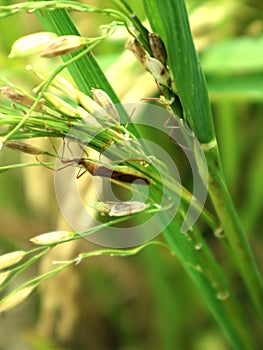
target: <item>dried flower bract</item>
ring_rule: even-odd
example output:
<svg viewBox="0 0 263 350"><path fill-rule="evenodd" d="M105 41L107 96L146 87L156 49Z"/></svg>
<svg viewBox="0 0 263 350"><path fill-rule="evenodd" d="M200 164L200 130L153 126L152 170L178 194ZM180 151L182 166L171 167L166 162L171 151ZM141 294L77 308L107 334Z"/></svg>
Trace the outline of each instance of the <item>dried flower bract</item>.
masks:
<svg viewBox="0 0 263 350"><path fill-rule="evenodd" d="M5 144L5 146L13 150L22 151L22 152L34 155L40 155L44 153L43 151L26 143L14 140L8 140Z"/></svg>
<svg viewBox="0 0 263 350"><path fill-rule="evenodd" d="M149 40L151 49L154 57L165 65L167 64L167 54L166 49L162 40L158 34L154 33L149 33Z"/></svg>
<svg viewBox="0 0 263 350"><path fill-rule="evenodd" d="M4 86L0 87L0 93L12 101L12 102L21 104L23 106L29 108L35 103L34 99L30 98L30 97L23 94L19 91L12 88L8 86ZM36 107L35 106L35 110L39 112L43 112L43 107L41 103L38 103Z"/></svg>
<svg viewBox="0 0 263 350"><path fill-rule="evenodd" d="M41 57L53 57L58 56L76 51L77 50L78 50L87 44L87 40L84 38L79 36L73 35L67 35L65 36L61 36L54 39L46 46L44 50L41 54Z"/></svg>
<svg viewBox="0 0 263 350"><path fill-rule="evenodd" d="M112 101L105 91L104 91L100 89L94 89L94 87L91 91L94 99L96 103L97 103L104 109L105 109L110 116L117 121L119 121L119 116L117 110L114 105Z"/></svg>
<svg viewBox="0 0 263 350"><path fill-rule="evenodd" d="M148 54L147 53L140 43L135 39L133 38L128 41L126 45L126 49L130 50L135 56L137 59L137 60L141 62L145 68L146 70L147 68L147 66L145 64L145 60Z"/></svg>

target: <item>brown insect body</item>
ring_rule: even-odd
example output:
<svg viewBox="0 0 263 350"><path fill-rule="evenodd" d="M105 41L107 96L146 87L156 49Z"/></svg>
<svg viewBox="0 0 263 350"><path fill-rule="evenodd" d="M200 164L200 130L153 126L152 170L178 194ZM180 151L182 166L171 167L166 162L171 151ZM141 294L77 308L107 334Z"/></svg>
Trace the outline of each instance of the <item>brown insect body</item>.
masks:
<svg viewBox="0 0 263 350"><path fill-rule="evenodd" d="M141 174L131 173L119 170L114 170L105 166L96 164L96 163L92 161L88 161L84 158L80 158L78 164L80 165L88 171L91 175L95 176L99 176L109 178L123 182L128 183L132 183L137 180L141 180L136 182L136 184L145 185L150 185L150 180Z"/></svg>

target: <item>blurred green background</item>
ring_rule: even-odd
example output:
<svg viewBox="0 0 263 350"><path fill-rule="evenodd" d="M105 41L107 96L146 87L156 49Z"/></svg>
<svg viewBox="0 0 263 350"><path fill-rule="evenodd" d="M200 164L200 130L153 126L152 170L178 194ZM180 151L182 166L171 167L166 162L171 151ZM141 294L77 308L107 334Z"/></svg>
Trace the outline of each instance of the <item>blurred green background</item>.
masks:
<svg viewBox="0 0 263 350"><path fill-rule="evenodd" d="M78 266L67 270L44 284L42 288L24 304L15 310L0 316L0 350L105 349L141 349L224 350L229 348L223 334L207 310L201 297L176 260L168 251L162 248L150 247L135 257L123 258L97 257ZM211 98L215 124L226 178L235 204L248 233L251 245L262 268L263 262L262 258L263 150L263 0L249 0L193 1L187 0L192 31L205 73ZM54 192L52 172L45 168L16 170L0 174L0 253L29 248L28 239L37 234L53 230L64 225L57 206ZM139 102L141 98L158 96L158 92L152 79L124 48L128 35L120 29L113 38L96 49L95 54L122 101ZM34 14L26 13L0 20L0 75L30 91L36 84L34 77L24 69L27 64L46 73L55 67L58 61L43 59L35 56L25 59L7 59L12 42L21 36L42 30ZM73 13L73 17L82 35L91 36L98 34L100 25L109 19L97 15ZM0 154L1 165L19 162L31 159L4 148ZM250 313L250 305L243 293L238 277L229 271L229 275L232 280L245 312ZM224 254L215 243L212 234L203 227L203 232L220 263L224 265ZM69 257L77 251L94 248L89 242L81 242L80 246L65 246L60 256ZM191 183L191 170L182 158L181 173L184 184ZM136 0L131 3L141 19L144 19L142 1ZM30 270L29 275L45 270L48 260ZM83 1L98 6L112 6L110 1ZM262 348L261 331L256 323L250 326L258 330L258 346ZM14 1L0 1L1 5L10 4ZM165 145L175 153L173 144Z"/></svg>

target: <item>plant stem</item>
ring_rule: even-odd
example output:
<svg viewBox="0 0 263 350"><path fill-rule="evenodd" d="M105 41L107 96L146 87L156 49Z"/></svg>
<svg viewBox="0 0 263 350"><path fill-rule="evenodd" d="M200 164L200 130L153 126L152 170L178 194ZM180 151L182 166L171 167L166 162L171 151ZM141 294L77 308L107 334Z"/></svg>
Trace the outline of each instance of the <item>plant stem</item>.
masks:
<svg viewBox="0 0 263 350"><path fill-rule="evenodd" d="M167 46L170 68L172 70L178 92L184 111L185 118L201 144L202 143L205 153L209 171L209 193L211 197L216 211L229 241L232 252L236 259L237 267L242 276L259 317L263 321L263 305L262 301L263 293L263 283L253 256L247 242L246 236L233 204L227 188L221 167L221 163L214 134L214 127L205 79L200 64L194 45L184 0L162 0L161 2L157 0L144 0L146 11L152 27L155 31L161 35Z"/></svg>
<svg viewBox="0 0 263 350"><path fill-rule="evenodd" d="M176 216L167 228L162 232L169 246L179 260L186 271L198 289L208 307L228 338L234 349L245 349L249 350L254 348L252 338L244 316L241 311L240 307L225 278L222 270L219 266L206 242L197 230L193 227L191 231L183 234L181 228L184 217L178 212ZM161 192L157 189L151 193L156 202ZM168 222L167 215L169 218L169 211L163 213L161 218L164 222ZM157 227L160 222L156 222Z"/></svg>
<svg viewBox="0 0 263 350"><path fill-rule="evenodd" d="M209 171L210 175L209 180L209 192L218 216L232 248L232 251L238 263L241 273L248 288L252 299L260 318L263 322L263 285L261 276L259 272L253 255L251 251L243 228L233 203L225 182L221 169L221 165L217 160L217 149L211 149L205 152L208 163Z"/></svg>
<svg viewBox="0 0 263 350"><path fill-rule="evenodd" d="M253 349L252 341L249 329L246 324L237 304L235 296L231 293L218 267L205 243L203 242L202 250L196 251L189 241L187 240L186 235L180 232L180 225L174 220L169 227L165 230L164 235L170 247L179 259L187 273L193 281L213 315L224 331L234 349L240 350L243 349ZM220 300L220 294L229 292L229 296L224 300ZM211 272L207 275L207 269ZM197 268L202 266L201 271ZM216 286L215 289L213 286L214 282Z"/></svg>

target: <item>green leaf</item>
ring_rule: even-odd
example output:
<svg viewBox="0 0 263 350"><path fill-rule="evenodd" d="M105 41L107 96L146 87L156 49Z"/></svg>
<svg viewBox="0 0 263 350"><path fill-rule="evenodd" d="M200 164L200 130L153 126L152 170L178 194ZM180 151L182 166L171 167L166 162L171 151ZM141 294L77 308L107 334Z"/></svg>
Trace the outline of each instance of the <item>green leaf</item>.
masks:
<svg viewBox="0 0 263 350"><path fill-rule="evenodd" d="M263 36L255 38L244 37L228 40L211 45L201 54L202 65L206 73L211 74L224 74L247 73L263 72Z"/></svg>
<svg viewBox="0 0 263 350"><path fill-rule="evenodd" d="M217 74L213 75L208 75L207 79L209 91L212 101L233 100L244 102L245 101L263 101L263 74L235 75L219 76Z"/></svg>
<svg viewBox="0 0 263 350"><path fill-rule="evenodd" d="M168 54L168 63L173 75L178 94L183 107L185 117L201 143L208 143L214 139L214 132L210 106L205 79L200 65L191 34L190 28L184 1L180 0L175 1L171 0L156 1L154 0L144 0L145 7L152 29L160 35L165 42Z"/></svg>

